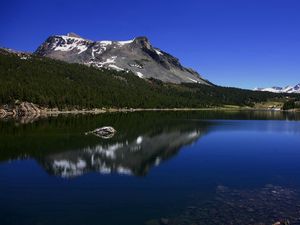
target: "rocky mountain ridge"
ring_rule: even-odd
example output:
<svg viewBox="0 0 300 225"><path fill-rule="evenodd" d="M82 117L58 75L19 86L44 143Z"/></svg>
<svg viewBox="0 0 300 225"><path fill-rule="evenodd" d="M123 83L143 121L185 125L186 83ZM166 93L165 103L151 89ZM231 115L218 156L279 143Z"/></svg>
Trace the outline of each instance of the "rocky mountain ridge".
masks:
<svg viewBox="0 0 300 225"><path fill-rule="evenodd" d="M171 83L198 83L210 85L212 84L201 77L197 72L192 69L182 66L178 59L167 53L157 48L153 47L147 37L138 37L134 39L126 41L93 41L79 37L81 36L72 33L65 35L54 35L49 37L43 44L39 46L35 53L40 56L48 57L72 63L78 63L97 68L106 68L121 71L131 71L136 75L142 78L153 78Z"/></svg>
<svg viewBox="0 0 300 225"><path fill-rule="evenodd" d="M266 91L276 93L300 93L300 83L294 86L289 85L289 86L283 87L279 87L263 88L256 88L253 90L258 91Z"/></svg>

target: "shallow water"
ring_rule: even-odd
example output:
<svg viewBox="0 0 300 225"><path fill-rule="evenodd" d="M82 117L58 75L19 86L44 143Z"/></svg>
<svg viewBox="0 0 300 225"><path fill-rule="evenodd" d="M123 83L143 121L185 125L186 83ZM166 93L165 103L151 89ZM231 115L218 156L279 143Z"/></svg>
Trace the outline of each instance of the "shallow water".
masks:
<svg viewBox="0 0 300 225"><path fill-rule="evenodd" d="M62 116L55 118L46 118L25 124L20 121L0 121L0 224L61 224L66 225L86 224L90 225L99 224L157 224L162 223L177 224L271 224L280 220L288 220L293 224L300 222L300 127L299 114L286 114L278 112L148 112L146 113L120 113L91 116ZM111 139L104 139L91 135L85 135L86 132L105 125L111 125L118 131Z"/></svg>

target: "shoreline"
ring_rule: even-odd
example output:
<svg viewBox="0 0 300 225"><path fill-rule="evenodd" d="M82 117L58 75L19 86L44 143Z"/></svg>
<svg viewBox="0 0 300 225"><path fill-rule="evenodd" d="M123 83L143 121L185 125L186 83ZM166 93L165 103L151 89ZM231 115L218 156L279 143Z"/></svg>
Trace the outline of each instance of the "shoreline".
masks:
<svg viewBox="0 0 300 225"><path fill-rule="evenodd" d="M150 111L154 112L165 111L171 111L169 112L176 111L260 111L281 112L300 112L299 110L285 110L279 109L273 110L275 109L260 108L242 107L238 108L218 107L211 107L207 108L128 108L120 108L102 109L80 110L64 110L52 111L50 110L43 113L47 115L56 114L99 114L104 113L125 112L141 112L146 111L144 112Z"/></svg>
<svg viewBox="0 0 300 225"><path fill-rule="evenodd" d="M30 102L20 102L16 104L11 106L5 105L0 108L0 119L13 118L13 119L24 118L29 118L34 119L42 117L64 115L89 114L97 114L108 113L125 112L123 113L132 112L158 112L195 111L222 111L226 112L249 111L258 111L281 112L300 112L300 109L287 110L283 110L279 108L250 107L244 106L227 105L220 107L189 108L188 107L178 108L106 108L98 109L100 108L88 109L68 109L60 110L57 108L45 108Z"/></svg>
<svg viewBox="0 0 300 225"><path fill-rule="evenodd" d="M24 111L20 114L15 110L8 110L0 109L0 119L4 118L33 117L53 116L58 115L66 115L71 114L69 115L84 114L95 114L95 115L104 113L129 112L165 112L188 111L228 111L226 112L235 111L258 111L281 112L300 112L299 109L290 110L274 109L262 108L240 107L207 107L205 108L120 108L98 109L99 108L91 109L83 109L79 110L75 109L71 110L62 110L43 108L33 111Z"/></svg>
<svg viewBox="0 0 300 225"><path fill-rule="evenodd" d="M54 117L63 116L86 115L98 115L108 113L122 113L145 112L202 112L218 112L225 112L229 113L240 112L258 112L281 113L285 112L288 113L300 113L299 109L297 110L288 110L288 111L263 108L239 107L210 107L208 108L120 108L98 109L64 110L41 108L35 108L35 110L25 111L20 111L15 109L6 111L0 108L0 121L16 121L17 123L24 124L32 123L39 120Z"/></svg>

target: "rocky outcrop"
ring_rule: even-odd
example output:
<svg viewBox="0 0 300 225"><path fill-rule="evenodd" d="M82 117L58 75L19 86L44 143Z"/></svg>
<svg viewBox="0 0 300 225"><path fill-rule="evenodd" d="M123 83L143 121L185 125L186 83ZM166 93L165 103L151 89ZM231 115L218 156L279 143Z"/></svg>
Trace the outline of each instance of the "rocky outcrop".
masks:
<svg viewBox="0 0 300 225"><path fill-rule="evenodd" d="M86 132L85 135L91 134L95 135L104 139L108 139L113 137L116 132L116 131L113 127L107 126L99 128L98 128L92 131Z"/></svg>
<svg viewBox="0 0 300 225"><path fill-rule="evenodd" d="M171 218L163 218L156 220L147 221L145 225L185 225L189 224L208 225L240 224L247 225L293 225L300 224L300 206L299 191L295 189L269 184L262 188L244 189L233 189L223 186L217 186L215 197L207 201L203 201L203 196L195 194L191 199L189 206L176 216Z"/></svg>
<svg viewBox="0 0 300 225"><path fill-rule="evenodd" d="M0 112L0 116L1 118L8 117L38 117L45 112L45 110L37 105L29 102L20 102L16 101L15 104L11 105L5 105L1 107Z"/></svg>
<svg viewBox="0 0 300 225"><path fill-rule="evenodd" d="M5 117L7 113L6 114L6 110L2 109L0 109L0 118L3 117Z"/></svg>

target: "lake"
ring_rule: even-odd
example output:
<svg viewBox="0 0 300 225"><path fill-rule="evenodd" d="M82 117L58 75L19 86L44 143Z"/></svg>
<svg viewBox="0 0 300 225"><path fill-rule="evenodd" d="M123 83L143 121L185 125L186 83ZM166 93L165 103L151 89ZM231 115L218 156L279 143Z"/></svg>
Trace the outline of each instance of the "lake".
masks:
<svg viewBox="0 0 300 225"><path fill-rule="evenodd" d="M273 224L277 222L295 224L300 224L300 115L295 113L272 112L268 111L226 112L200 111L202 112L150 112L116 113L97 115L82 115L50 117L32 121L24 119L0 121L0 225L7 225L100 225L145 224L149 225L162 224ZM106 139L85 133L99 127L110 125L118 131L113 137Z"/></svg>

